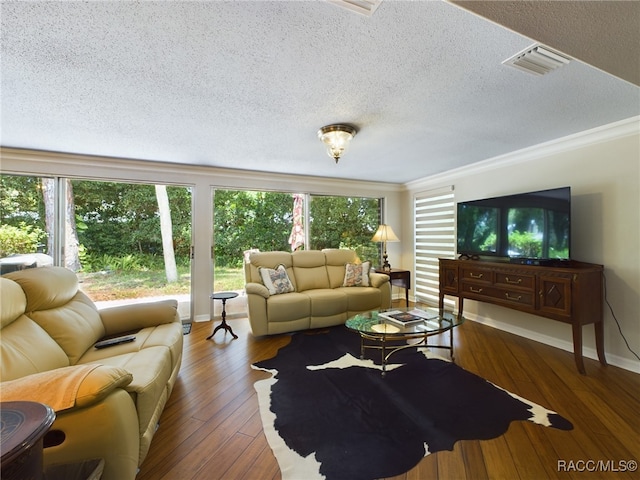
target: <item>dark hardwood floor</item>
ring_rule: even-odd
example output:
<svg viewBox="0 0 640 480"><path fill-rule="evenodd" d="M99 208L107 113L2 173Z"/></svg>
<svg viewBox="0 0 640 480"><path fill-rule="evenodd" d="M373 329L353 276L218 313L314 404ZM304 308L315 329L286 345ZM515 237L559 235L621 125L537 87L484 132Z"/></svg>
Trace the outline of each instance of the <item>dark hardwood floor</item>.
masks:
<svg viewBox="0 0 640 480"><path fill-rule="evenodd" d="M568 432L524 422L513 422L505 435L492 440L457 442L452 452L440 452L427 456L413 470L395 478L408 480L421 479L625 479L638 478L638 473L629 471L633 461L640 461L640 375L611 366L603 367L597 361L585 359L587 376L580 375L575 369L573 354L469 321L456 330L455 340L457 364L510 391L558 412L573 423L574 429ZM269 375L249 367L254 362L271 357L291 338L286 335L257 339L251 336L247 318L227 320L239 339L219 331L212 340L205 340L217 323L195 323L190 334L186 335L182 368L174 390L163 413L148 455L139 472L138 480L177 479L281 479L279 468L262 431L254 382Z"/></svg>

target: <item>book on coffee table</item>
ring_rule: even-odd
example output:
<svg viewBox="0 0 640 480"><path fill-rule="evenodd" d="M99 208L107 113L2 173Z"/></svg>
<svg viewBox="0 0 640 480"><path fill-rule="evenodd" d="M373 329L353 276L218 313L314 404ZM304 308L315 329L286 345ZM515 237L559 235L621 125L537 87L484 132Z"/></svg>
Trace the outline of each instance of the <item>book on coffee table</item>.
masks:
<svg viewBox="0 0 640 480"><path fill-rule="evenodd" d="M432 313L419 309L413 309L409 311L403 311L397 310L379 313L379 316L397 324L406 325L423 322L439 318L437 313Z"/></svg>

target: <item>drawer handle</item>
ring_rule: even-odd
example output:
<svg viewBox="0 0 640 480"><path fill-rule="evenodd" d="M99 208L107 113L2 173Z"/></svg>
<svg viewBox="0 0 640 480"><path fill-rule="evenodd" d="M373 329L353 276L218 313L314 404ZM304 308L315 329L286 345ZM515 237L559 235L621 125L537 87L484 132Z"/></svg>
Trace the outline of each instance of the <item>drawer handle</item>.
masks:
<svg viewBox="0 0 640 480"><path fill-rule="evenodd" d="M469 287L469 291L473 293L480 293L484 290L482 288L476 289L472 287Z"/></svg>
<svg viewBox="0 0 640 480"><path fill-rule="evenodd" d="M509 300L519 301L523 298L522 297L521 295L516 296L518 297L513 297L508 294L510 293L505 293L505 297Z"/></svg>
<svg viewBox="0 0 640 480"><path fill-rule="evenodd" d="M483 273L477 274L472 273L474 272L470 272L469 275L472 278L479 279L483 278Z"/></svg>
<svg viewBox="0 0 640 480"><path fill-rule="evenodd" d="M522 278L518 278L516 281L512 280L509 279L509 277L505 277L505 279L506 283L513 284L517 284L515 285L522 283Z"/></svg>

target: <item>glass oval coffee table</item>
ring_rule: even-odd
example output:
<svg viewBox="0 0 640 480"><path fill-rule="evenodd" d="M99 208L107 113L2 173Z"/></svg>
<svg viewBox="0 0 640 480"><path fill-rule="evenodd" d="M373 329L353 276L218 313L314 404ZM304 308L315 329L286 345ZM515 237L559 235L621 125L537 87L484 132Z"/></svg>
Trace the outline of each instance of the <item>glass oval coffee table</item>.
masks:
<svg viewBox="0 0 640 480"><path fill-rule="evenodd" d="M450 350L451 361L454 361L454 344L453 329L462 324L465 320L463 316L449 311L436 308L417 305L409 308L395 308L387 310L376 310L357 314L347 320L345 324L347 328L359 334L361 338L361 358L364 358L366 349L379 350L381 355L382 376L385 375L387 364L390 356L397 352L407 348L417 347L432 348L442 348ZM428 344L427 339L432 336L442 334L449 331L449 345Z"/></svg>

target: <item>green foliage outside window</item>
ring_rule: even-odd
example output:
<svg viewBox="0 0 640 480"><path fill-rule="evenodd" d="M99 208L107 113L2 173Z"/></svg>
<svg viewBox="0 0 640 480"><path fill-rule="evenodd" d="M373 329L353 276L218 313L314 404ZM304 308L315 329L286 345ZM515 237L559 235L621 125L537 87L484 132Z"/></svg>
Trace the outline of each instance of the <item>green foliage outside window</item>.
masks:
<svg viewBox="0 0 640 480"><path fill-rule="evenodd" d="M78 239L94 263L103 256L156 255L162 258L162 242L155 189L153 185L134 185L115 182L73 181L73 187L77 221ZM174 248L176 257L189 257L191 241L191 193L189 188L168 186L167 191L171 208Z"/></svg>
<svg viewBox="0 0 640 480"><path fill-rule="evenodd" d="M0 257L5 257L10 255L19 254L26 252L36 252L46 237L45 232L40 229L21 222L19 226L8 225L4 224L0 225Z"/></svg>
<svg viewBox="0 0 640 480"><path fill-rule="evenodd" d="M215 259L216 267L232 267L239 268L242 264L244 250L257 249L263 251L292 251L288 242L293 224L293 195L289 193L221 190L216 190L214 203ZM311 196L309 235L311 249L336 248L350 248L355 250L363 261L371 260L376 264L379 257L379 245L370 241L380 221L380 200L376 198L344 197L337 196Z"/></svg>
<svg viewBox="0 0 640 480"><path fill-rule="evenodd" d="M87 180L72 180L75 220L81 264L84 272L97 272L105 270L134 271L138 269L162 269L163 261L158 208L154 185L133 184ZM216 268L241 268L244 250L255 248L265 251L292 251L288 242L293 223L293 195L289 193L221 190L216 190L214 200L214 239ZM306 225L312 249L335 248L350 248L356 250L361 259L378 264L380 245L370 241L380 221L380 199L374 198L331 196L310 196L310 225ZM0 175L0 255L34 252L47 241L42 179L38 177L6 175ZM179 266L188 266L191 246L191 188L167 186L171 213L174 247Z"/></svg>
<svg viewBox="0 0 640 480"><path fill-rule="evenodd" d="M371 240L380 222L380 200L375 198L329 196L313 196L311 201L310 210L311 221L310 230L310 248L320 250L326 248L346 248L355 250L362 261L370 260L374 266L379 263L380 255L379 244L371 242Z"/></svg>

